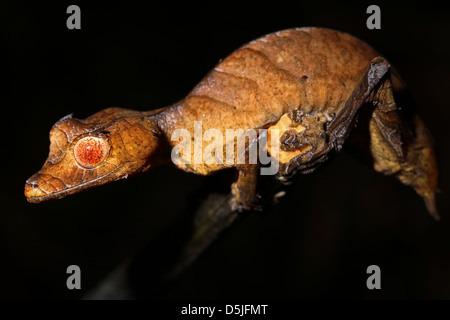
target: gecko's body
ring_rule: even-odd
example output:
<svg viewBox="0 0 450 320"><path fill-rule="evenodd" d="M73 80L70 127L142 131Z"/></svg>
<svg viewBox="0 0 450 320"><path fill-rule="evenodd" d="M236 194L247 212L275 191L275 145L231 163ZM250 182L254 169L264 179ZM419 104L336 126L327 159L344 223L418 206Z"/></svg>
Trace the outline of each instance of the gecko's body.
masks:
<svg viewBox="0 0 450 320"><path fill-rule="evenodd" d="M372 59L380 55L365 43L347 34L316 28L303 28L283 31L268 35L243 46L221 62L195 87L185 99L163 110L161 114L160 125L169 140L174 130L183 128L188 130L194 138L194 121L202 121L203 131L213 128L221 130L224 134L226 129L247 129L269 128L277 123L283 115L288 115L296 109L305 115L316 114L332 115L341 109L362 77ZM220 169L220 165L212 167L205 164L191 164L179 166L186 170L204 174Z"/></svg>
<svg viewBox="0 0 450 320"><path fill-rule="evenodd" d="M195 122L201 121L203 133L209 129L219 130L225 136L226 129L269 129L280 129L279 154L281 179L297 171L309 172L325 160L330 151L339 150L347 137L360 107L367 104L373 108L369 125L371 150L375 169L386 174L394 174L405 184L413 186L425 200L431 213L435 216L434 198L437 182L437 169L428 133L419 118L405 120L394 100L394 92L404 90L402 82L384 58L367 44L347 34L320 28L302 28L282 31L262 37L240 48L221 62L181 101L168 107L148 112L139 112L116 108L106 109L84 120L65 118L56 123L51 133L51 148L49 158L41 171L27 181L25 193L29 201L34 202L57 198L143 171L156 164L170 161L170 151L181 141L171 141L176 129L186 129L193 138ZM238 182L233 185L234 205L239 208L250 209L256 197L256 184L259 164L234 165L221 163L191 163L176 164L180 169L199 174L209 174L228 167L236 167L240 172ZM86 144L89 152L83 149Z"/></svg>

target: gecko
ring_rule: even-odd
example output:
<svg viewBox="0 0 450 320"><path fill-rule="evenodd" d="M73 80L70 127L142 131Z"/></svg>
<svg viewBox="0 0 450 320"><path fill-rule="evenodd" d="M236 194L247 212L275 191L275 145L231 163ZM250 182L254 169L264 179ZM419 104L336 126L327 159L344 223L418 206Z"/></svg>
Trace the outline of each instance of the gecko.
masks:
<svg viewBox="0 0 450 320"><path fill-rule="evenodd" d="M173 151L183 140L172 139L177 130L185 130L191 137L195 137L195 123L201 122L203 130L214 129L225 134L225 130L266 130L267 136L272 138L277 131L279 139L266 139L266 149L270 157L276 157L279 165L276 178L288 184L296 174L312 172L328 159L330 155L340 151L356 124L359 113L365 110L369 113L367 147L370 151L371 164L376 171L396 177L404 184L412 187L422 197L429 212L435 219L439 219L435 202L438 180L438 170L431 134L408 101L400 98L408 89L398 73L382 55L364 41L346 33L324 28L304 27L275 32L245 44L217 64L192 90L185 98L169 106L149 111L136 111L115 107L102 110L85 119L77 119L70 115L58 120L50 131L50 153L42 168L25 182L25 196L29 202L36 203L60 198L144 172L160 165L173 165L185 171L206 176L225 169L234 168L237 172L237 179L231 186L233 210L250 210L258 208L258 184L262 163L241 163L173 161ZM234 139L225 141L222 149L216 149L216 155L225 152L226 146L237 149ZM245 143L244 152L249 153L254 137ZM181 152L186 156L195 152L194 147Z"/></svg>

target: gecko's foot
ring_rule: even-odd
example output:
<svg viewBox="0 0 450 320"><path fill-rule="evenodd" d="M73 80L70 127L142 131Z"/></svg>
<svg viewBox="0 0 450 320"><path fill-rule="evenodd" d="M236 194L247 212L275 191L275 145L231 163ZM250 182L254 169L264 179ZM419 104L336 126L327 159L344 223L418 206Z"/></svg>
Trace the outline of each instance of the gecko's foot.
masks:
<svg viewBox="0 0 450 320"><path fill-rule="evenodd" d="M232 186L231 191L233 195L229 202L232 211L242 212L245 211L262 211L262 206L258 201L260 197L259 195L256 195L256 200L254 201L243 201L242 197L240 195L239 188L238 190L237 184L233 183Z"/></svg>
<svg viewBox="0 0 450 320"><path fill-rule="evenodd" d="M243 212L245 210L243 205L237 201L235 197L234 196L230 199L229 204L230 206L232 211Z"/></svg>
<svg viewBox="0 0 450 320"><path fill-rule="evenodd" d="M232 197L229 202L232 211L242 212L247 211L262 211L263 209L261 205L260 204L256 204L254 203L250 205L242 203L238 201L237 201L235 197Z"/></svg>

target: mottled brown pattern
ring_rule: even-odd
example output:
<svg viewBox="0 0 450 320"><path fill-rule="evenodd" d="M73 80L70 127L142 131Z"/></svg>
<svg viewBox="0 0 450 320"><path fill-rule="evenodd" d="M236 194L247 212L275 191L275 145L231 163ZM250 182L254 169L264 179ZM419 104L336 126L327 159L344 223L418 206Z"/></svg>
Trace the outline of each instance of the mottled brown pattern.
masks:
<svg viewBox="0 0 450 320"><path fill-rule="evenodd" d="M207 129L218 129L225 136L225 129L269 129L269 136L277 129L281 129L280 166L279 179L285 181L296 172L309 173L327 159L330 152L340 150L354 125L360 108L372 108L369 125L370 141L365 142L370 146L375 169L385 174L394 175L402 182L413 187L423 197L431 214L438 219L434 198L437 187L437 168L430 135L417 115L412 122L405 118L395 100L394 94L406 90L402 80L385 59L366 43L347 34L332 30L319 28L298 28L273 33L246 44L219 63L190 93L186 98L170 106L155 111L139 112L117 108L106 109L84 120L77 120L69 116L57 122L50 133L50 154L42 169L27 181L25 194L30 202L38 202L61 197L144 171L157 164L170 162L170 150L180 142L170 139L176 129L186 129L194 138L194 121L202 121L203 134ZM259 164L254 165L208 164L204 161L197 164L184 163L176 165L181 169L199 174L210 174L228 167L239 169L239 179L232 187L234 209L257 208L257 180ZM96 136L106 142L110 150L107 158L95 168L85 169L74 159L73 149L79 139L86 136ZM236 151L234 138L226 142ZM400 108L410 108L407 104Z"/></svg>
<svg viewBox="0 0 450 320"><path fill-rule="evenodd" d="M215 128L221 130L241 128L245 129L266 128L277 123L281 116L295 110L300 110L304 114L322 112L333 114L342 107L361 78L370 61L379 54L365 43L347 34L327 29L317 28L302 28L282 31L270 34L241 47L215 67L192 91L183 101L170 107L163 112L165 116L169 114L172 119L171 124L161 123L169 139L174 129L185 128L194 136L193 129L194 121L202 121L204 130ZM220 169L220 166L209 166L193 164L180 168L201 174Z"/></svg>

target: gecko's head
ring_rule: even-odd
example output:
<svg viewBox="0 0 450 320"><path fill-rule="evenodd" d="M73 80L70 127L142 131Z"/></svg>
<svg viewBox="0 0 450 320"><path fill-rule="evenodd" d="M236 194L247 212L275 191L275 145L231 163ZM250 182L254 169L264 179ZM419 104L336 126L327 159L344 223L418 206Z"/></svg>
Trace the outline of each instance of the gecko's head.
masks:
<svg viewBox="0 0 450 320"><path fill-rule="evenodd" d="M84 120L80 120L67 116L58 121L50 131L50 150L49 155L42 169L26 181L25 192L28 201L34 203L60 198L72 194L132 175L146 170L151 166L152 158L158 148L160 131L154 121L138 112L117 108L108 108Z"/></svg>

